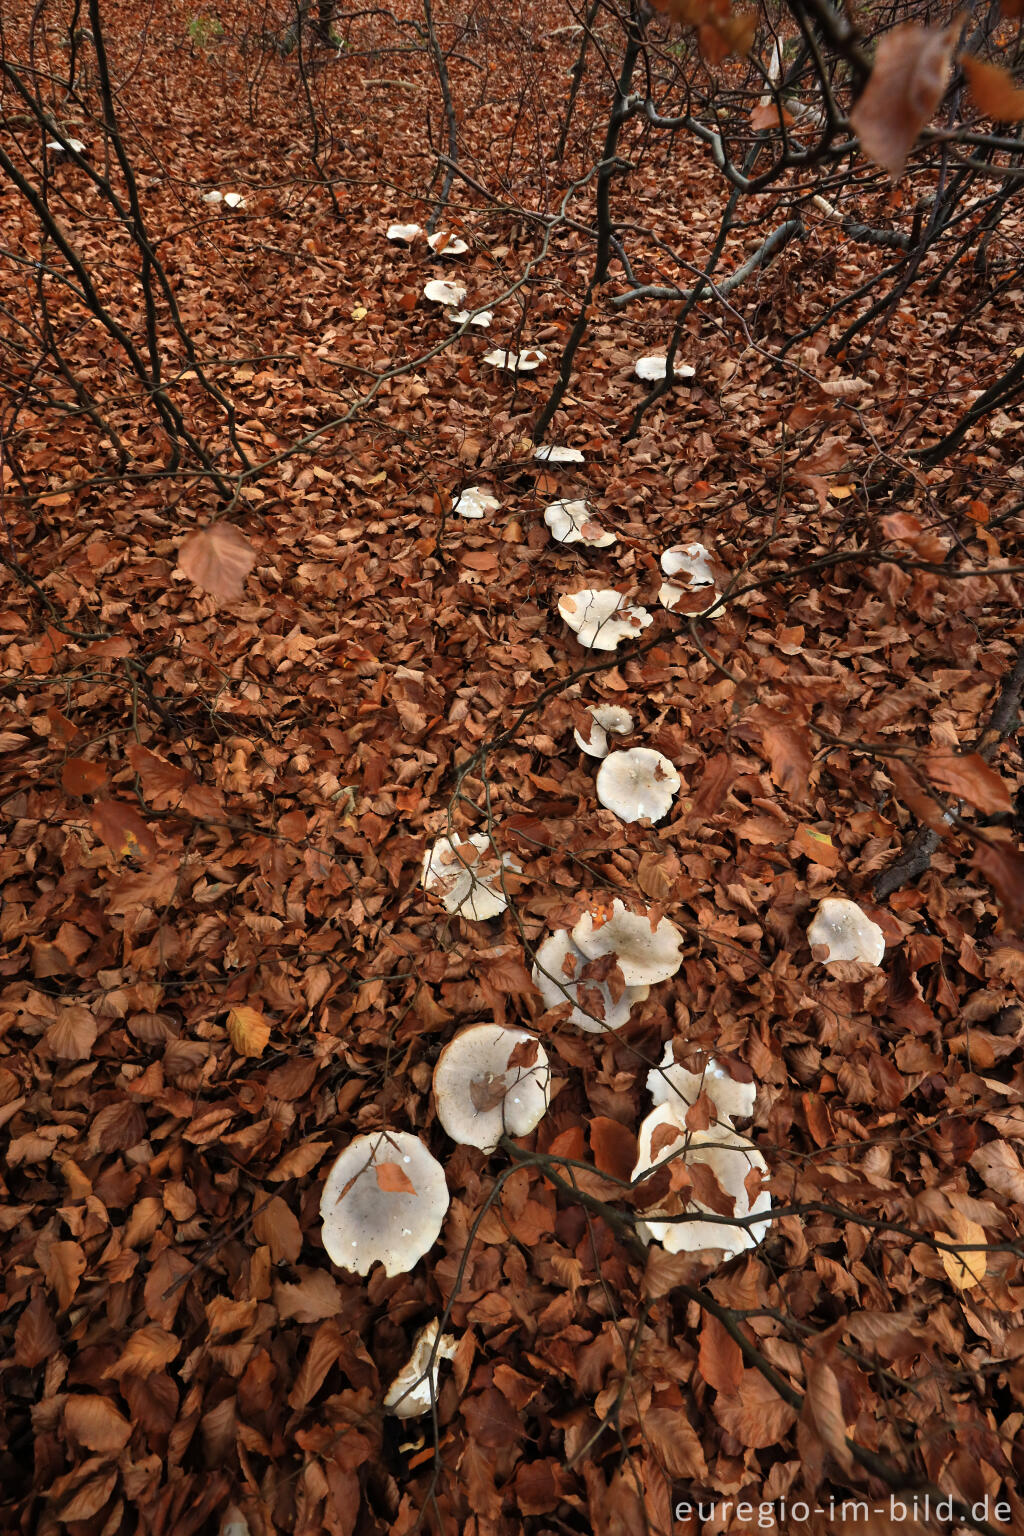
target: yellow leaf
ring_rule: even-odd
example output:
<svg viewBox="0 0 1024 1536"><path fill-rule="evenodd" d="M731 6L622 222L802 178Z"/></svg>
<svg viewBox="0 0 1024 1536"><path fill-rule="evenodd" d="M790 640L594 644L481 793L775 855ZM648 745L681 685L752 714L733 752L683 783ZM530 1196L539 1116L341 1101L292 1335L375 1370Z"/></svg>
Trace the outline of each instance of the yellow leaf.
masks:
<svg viewBox="0 0 1024 1536"><path fill-rule="evenodd" d="M984 1278L987 1268L987 1254L982 1249L973 1249L966 1251L940 1251L943 1266L951 1282L960 1290L969 1290ZM984 1229L979 1225L965 1218L959 1212L953 1211L951 1224L958 1230L953 1234L938 1234L952 1241L960 1240L970 1244L984 1244L986 1240Z"/></svg>
<svg viewBox="0 0 1024 1536"><path fill-rule="evenodd" d="M366 308L362 306L357 306L352 312L352 318L356 321L360 321L364 319L368 312Z"/></svg>
<svg viewBox="0 0 1024 1536"><path fill-rule="evenodd" d="M848 484L832 485L828 492L829 496L838 500L845 500L854 494L856 487Z"/></svg>
<svg viewBox="0 0 1024 1536"><path fill-rule="evenodd" d="M229 1038L236 1051L241 1055L249 1057L259 1057L263 1052L270 1038L271 1027L258 1010L244 1005L230 1010L227 1023Z"/></svg>

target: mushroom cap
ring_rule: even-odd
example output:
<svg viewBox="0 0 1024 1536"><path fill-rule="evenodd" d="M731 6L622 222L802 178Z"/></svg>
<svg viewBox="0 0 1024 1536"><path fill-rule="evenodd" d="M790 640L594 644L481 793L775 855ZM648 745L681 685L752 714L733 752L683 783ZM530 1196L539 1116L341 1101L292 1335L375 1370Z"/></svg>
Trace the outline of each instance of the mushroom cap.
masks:
<svg viewBox="0 0 1024 1536"><path fill-rule="evenodd" d="M409 1133L388 1131L356 1137L338 1157L327 1176L321 1197L322 1239L330 1259L340 1267L365 1276L378 1259L389 1276L409 1271L436 1242L450 1199L443 1169L417 1137Z"/></svg>
<svg viewBox="0 0 1024 1536"><path fill-rule="evenodd" d="M600 758L606 757L609 749L607 732L626 735L633 731L633 718L627 710L617 705L587 706L593 720L589 741L584 739L580 731L574 729L574 738L580 749L589 755Z"/></svg>
<svg viewBox="0 0 1024 1536"><path fill-rule="evenodd" d="M489 328L493 319L493 311L484 309L474 314L471 311L451 308L446 311L448 320L455 325L461 325L466 323L483 328Z"/></svg>
<svg viewBox="0 0 1024 1536"><path fill-rule="evenodd" d="M235 192L229 192L224 194L223 201L226 206L233 209L237 208L241 209L246 207L246 199L242 194Z"/></svg>
<svg viewBox="0 0 1024 1536"><path fill-rule="evenodd" d="M627 1022L634 1004L646 999L650 990L648 985L626 986L619 1000L614 1002L607 983L580 979L580 973L588 963L588 958L573 942L571 934L566 930L559 930L548 937L536 952L532 978L547 1009L553 1009L568 1001L574 1005L567 1022L587 1032L601 1033L623 1027ZM596 996L600 997L600 1012L589 1012L586 1007L597 1008Z"/></svg>
<svg viewBox="0 0 1024 1536"><path fill-rule="evenodd" d="M660 1104L643 1121L638 1132L638 1159L632 1174L633 1182L670 1157L686 1166L701 1162L709 1168L723 1192L733 1198L735 1217L740 1218L771 1211L771 1195L763 1188L751 1205L744 1181L753 1168L766 1178L769 1170L763 1157L753 1143L727 1126L689 1133L668 1104ZM642 1238L659 1242L667 1252L702 1252L709 1249L723 1250L723 1262L762 1241L770 1224L768 1220L744 1226L733 1225L726 1216L718 1221L688 1221L659 1222L646 1215L637 1225ZM695 1199L682 1206L683 1211L715 1215L710 1207ZM656 1133L662 1131L657 1155L651 1148ZM670 1214L664 1206L654 1207L650 1214ZM668 1141L667 1133L678 1133Z"/></svg>
<svg viewBox="0 0 1024 1536"><path fill-rule="evenodd" d="M644 607L629 605L623 595L613 589L585 589L579 592L561 595L558 602L558 611L565 622L576 633L581 644L589 648L613 651L621 640L635 637L654 620Z"/></svg>
<svg viewBox="0 0 1024 1536"><path fill-rule="evenodd" d="M457 256L465 253L469 248L467 243L460 238L445 232L439 231L427 237L427 242L434 253L440 256Z"/></svg>
<svg viewBox="0 0 1024 1536"><path fill-rule="evenodd" d="M384 1410L400 1418L414 1418L431 1411L432 1401L436 1401L438 1370L441 1361L453 1359L456 1349L455 1335L445 1334L438 1339L440 1324L436 1317L420 1329L415 1338L410 1359L392 1382L384 1398Z"/></svg>
<svg viewBox="0 0 1024 1536"><path fill-rule="evenodd" d="M433 279L425 284L423 291L424 297L430 301L449 307L458 307L464 304L467 296L467 288L462 284L440 279Z"/></svg>
<svg viewBox="0 0 1024 1536"><path fill-rule="evenodd" d="M503 1135L525 1136L539 1123L548 1108L550 1076L548 1058L536 1037L522 1030L482 1023L463 1030L441 1051L432 1078L437 1115L448 1136L459 1144L475 1146L488 1153L494 1150ZM522 1046L534 1046L530 1065L513 1065L513 1054Z"/></svg>
<svg viewBox="0 0 1024 1536"><path fill-rule="evenodd" d="M534 458L543 462L560 463L584 463L584 455L582 451L574 448L559 446L540 446L534 448L533 453Z"/></svg>
<svg viewBox="0 0 1024 1536"><path fill-rule="evenodd" d="M684 935L665 917L653 929L646 913L631 913L620 899L614 899L611 914L595 923L595 914L589 911L584 913L571 931L572 941L589 960L605 954L614 953L627 986L653 985L672 977L682 964L681 947ZM599 919L605 914L597 913Z"/></svg>
<svg viewBox="0 0 1024 1536"><path fill-rule="evenodd" d="M545 510L544 520L555 541L566 544L580 542L588 547L603 548L615 543L618 539L615 534L604 529L592 521L588 504L583 500L562 500L552 504Z"/></svg>
<svg viewBox="0 0 1024 1536"><path fill-rule="evenodd" d="M673 1042L668 1040L660 1066L652 1069L647 1076L647 1086L655 1106L668 1104L681 1120L685 1114L685 1109L693 1104L703 1091L716 1107L719 1123L731 1124L736 1118L747 1118L753 1113L756 1097L756 1087L753 1082L743 1083L731 1077L722 1065L713 1059L708 1060L703 1074L690 1072L675 1061Z"/></svg>
<svg viewBox="0 0 1024 1536"><path fill-rule="evenodd" d="M511 350L497 349L484 355L483 362L508 371L518 372L535 370L542 362L546 361L546 354L538 348L529 348L520 353Z"/></svg>
<svg viewBox="0 0 1024 1536"><path fill-rule="evenodd" d="M477 486L464 488L453 505L452 511L463 518L472 519L481 519L486 513L499 509L500 503L493 495Z"/></svg>
<svg viewBox="0 0 1024 1536"><path fill-rule="evenodd" d="M863 961L874 966L881 965L886 945L883 930L865 914L857 904L845 898L827 897L822 900L807 931L808 942L813 946L826 946L829 952L823 963L827 965L841 961Z"/></svg>
<svg viewBox="0 0 1024 1536"><path fill-rule="evenodd" d="M442 835L424 855L422 881L424 888L437 894L448 912L476 921L484 921L500 914L509 905L500 885L500 871L496 866L491 843L486 834L472 833L464 840L457 832L454 838ZM521 872L521 868L507 852L501 855L502 867ZM476 866L486 864L491 867L479 872Z"/></svg>
<svg viewBox="0 0 1024 1536"><path fill-rule="evenodd" d="M70 136L63 140L55 139L46 141L46 147L57 152L64 152L69 149L79 154L83 154L86 147L82 140Z"/></svg>
<svg viewBox="0 0 1024 1536"><path fill-rule="evenodd" d="M716 579L710 564L710 552L700 542L686 545L676 545L665 551L661 557L661 568L667 577L683 574L689 577L688 585L669 581L663 582L659 592L659 602L665 607L671 609L682 596L702 587L715 587ZM716 593L708 608L714 607L717 597Z"/></svg>
<svg viewBox="0 0 1024 1536"><path fill-rule="evenodd" d="M681 786L679 774L669 759L653 749L636 747L612 752L606 756L597 773L596 786L599 801L625 821L631 822L646 818L653 822L659 821L668 813Z"/></svg>
<svg viewBox="0 0 1024 1536"><path fill-rule="evenodd" d="M219 203L223 200L223 195L219 189L213 189L202 195L202 201L206 204L211 205L215 205Z"/></svg>
<svg viewBox="0 0 1024 1536"><path fill-rule="evenodd" d="M648 355L638 359L635 365L635 373L641 380L655 382L663 380L667 372L667 357L663 355ZM695 377L695 369L688 365L677 364L673 362L673 380L689 379Z"/></svg>
<svg viewBox="0 0 1024 1536"><path fill-rule="evenodd" d="M387 228L386 237L389 241L411 242L422 232L420 224L414 223L393 223Z"/></svg>

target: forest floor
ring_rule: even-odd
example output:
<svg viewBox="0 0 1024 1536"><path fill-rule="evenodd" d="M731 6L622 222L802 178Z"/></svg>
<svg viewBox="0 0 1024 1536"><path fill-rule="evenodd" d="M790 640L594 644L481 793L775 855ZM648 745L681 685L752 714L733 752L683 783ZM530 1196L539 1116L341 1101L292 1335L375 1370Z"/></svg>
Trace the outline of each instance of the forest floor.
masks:
<svg viewBox="0 0 1024 1536"><path fill-rule="evenodd" d="M985 300L986 274L961 266L829 356L856 304L802 342L798 335L887 261L811 208L804 235L728 299L696 306L679 358L697 371L628 427L645 392L633 364L665 346L674 306L655 299L617 307L614 263L547 442L582 450L583 463L538 464L531 439L594 258L585 230L540 225L599 159L610 91L591 61L562 164L552 159L578 39L526 11L470 18L450 59L462 168L488 195L457 177L442 222L470 245L454 259L385 239L391 221L428 221L443 120L430 60L415 34L371 15L311 62L320 141L313 145L297 59L192 28L195 5L156 0L141 31L137 4L103 5L121 129L183 329L155 306L166 387L231 488L226 497L187 452L173 471L160 419L106 328L41 274L38 224L16 186L0 183L0 300L15 325L2 379L4 815L0 830L0 1121L4 1126L0 1526L35 1536L465 1532L475 1536L697 1532L679 1501L765 1503L869 1501L869 1532L919 1528L885 1511L927 1488L1023 1513L1024 1415L1022 891L1010 815L1024 772L1014 735L994 745L988 775L955 766L982 743L1021 643L1021 424L999 413L936 469L915 467L911 452L948 429L1020 342L1020 286ZM635 1243L630 1179L651 1069L672 1039L689 1060L711 1052L758 1086L750 1134L768 1163L776 1212L764 1242L724 1265ZM331 1265L320 1240L319 1193L333 1158L357 1133L413 1130L443 1163L452 1202L436 1246L410 1273L355 1275ZM612 1034L584 1034L544 1007L529 977L536 944L613 895L648 904L684 932L684 963ZM437 1053L461 1026L492 1018L538 1031L552 1065L552 1107L533 1134L488 1156L446 1138L430 1095ZM611 192L642 280L672 280L707 260L727 196L708 156L684 135L648 142L632 127L620 147L633 169ZM628 707L639 744L669 756L683 785L663 822L626 824L602 806L572 730L598 702ZM51 166L48 199L113 317L143 345L147 323L136 249L78 165ZM505 914L484 924L449 916L420 883L425 851L448 828L487 832L518 864ZM381 1407L419 1327L439 1314L459 1343L431 1416L403 1423ZM561 594L616 585L656 616L617 656L583 649L557 613ZM805 932L825 895L859 900L886 935L882 967L824 967ZM658 607L661 551L699 539L713 553L726 601L709 622ZM241 596L217 598L176 564L185 538L220 520L240 528ZM544 507L581 497L618 542L600 551L552 542ZM65 124L117 186L87 56ZM922 816L944 833L925 873L879 900L872 883L905 848ZM495 320L459 334L421 289L438 276L462 283ZM749 200L722 258L732 271L777 221L779 194ZM52 361L36 366L42 294L64 362L105 404L102 430ZM865 223L902 217L907 194L866 173L851 194ZM491 347L545 351L537 371L515 375L483 363ZM471 522L451 510L469 484L491 491L499 509ZM590 227L592 177L567 204ZM243 193L244 208L202 203L210 188ZM749 1529L733 1510L706 1529ZM230 423L196 370L231 401ZM841 1529L813 1512L801 1531Z"/></svg>

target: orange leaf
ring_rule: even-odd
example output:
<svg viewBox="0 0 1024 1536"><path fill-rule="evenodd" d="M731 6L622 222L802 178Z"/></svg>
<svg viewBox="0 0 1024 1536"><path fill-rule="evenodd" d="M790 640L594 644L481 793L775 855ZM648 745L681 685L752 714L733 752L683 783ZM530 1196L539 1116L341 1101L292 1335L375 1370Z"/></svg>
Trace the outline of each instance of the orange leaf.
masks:
<svg viewBox="0 0 1024 1536"><path fill-rule="evenodd" d="M705 1314L701 1327L698 1360L698 1368L705 1381L718 1392L732 1393L739 1391L743 1375L743 1355L738 1343L715 1316Z"/></svg>
<svg viewBox="0 0 1024 1536"><path fill-rule="evenodd" d="M124 1375L147 1377L163 1369L178 1353L181 1347L180 1342L173 1334L156 1324L150 1324L139 1328L129 1336L118 1359L104 1370L103 1376L118 1379Z"/></svg>
<svg viewBox="0 0 1024 1536"><path fill-rule="evenodd" d="M633 1132L619 1122L603 1116L597 1116L590 1121L590 1142L595 1164L600 1171L625 1181L629 1180L637 1159L637 1145Z"/></svg>
<svg viewBox="0 0 1024 1536"><path fill-rule="evenodd" d="M48 1049L61 1060L85 1060L89 1058L98 1033L97 1023L91 1011L83 1005L75 1004L59 1009L55 1019L45 1032L44 1041Z"/></svg>
<svg viewBox="0 0 1024 1536"><path fill-rule="evenodd" d="M97 1452L116 1453L123 1449L131 1438L132 1427L107 1398L97 1394L72 1394L66 1399L64 1417L65 1427L80 1445Z"/></svg>
<svg viewBox="0 0 1024 1536"><path fill-rule="evenodd" d="M947 754L932 754L925 759L925 766L930 777L939 787L975 806L985 814L997 814L1012 811L1012 801L1009 786L993 768L976 752L962 756Z"/></svg>
<svg viewBox="0 0 1024 1536"><path fill-rule="evenodd" d="M383 1162L374 1164L378 1187L384 1192L416 1193L415 1187L399 1164L392 1162Z"/></svg>
<svg viewBox="0 0 1024 1536"><path fill-rule="evenodd" d="M969 93L974 103L983 114L999 122L1015 122L1024 121L1024 89L1017 87L1009 73L999 65L989 63L966 54L961 56L960 62L968 79Z"/></svg>
<svg viewBox="0 0 1024 1536"><path fill-rule="evenodd" d="M230 1040L238 1054L247 1057L259 1057L268 1044L271 1032L271 1026L259 1011L248 1006L240 1006L229 1010L227 1025Z"/></svg>
<svg viewBox="0 0 1024 1536"><path fill-rule="evenodd" d="M156 851L156 842L138 812L125 801L105 800L95 803L90 814L90 821L94 831L117 858L149 859Z"/></svg>
<svg viewBox="0 0 1024 1536"><path fill-rule="evenodd" d="M885 34L879 43L870 80L849 116L866 158L896 177L901 174L917 136L935 112L943 96L955 41L962 24L958 16L947 28L932 28L913 23L901 24Z"/></svg>
<svg viewBox="0 0 1024 1536"><path fill-rule="evenodd" d="M246 578L256 563L256 553L242 532L233 524L218 521L185 538L178 552L178 566L189 579L218 599L228 602L237 601L243 594Z"/></svg>
<svg viewBox="0 0 1024 1536"><path fill-rule="evenodd" d="M774 101L768 101L758 104L752 111L750 117L751 126L757 131L766 131L779 127L781 114L781 122L787 126L793 124L793 119L790 113L783 107L778 107Z"/></svg>
<svg viewBox="0 0 1024 1536"><path fill-rule="evenodd" d="M104 766L82 758L70 758L64 764L61 777L62 786L67 793L78 796L93 793L106 784L107 772Z"/></svg>
<svg viewBox="0 0 1024 1536"><path fill-rule="evenodd" d="M1010 929L1019 931L1024 925L1024 855L1020 851L1006 843L979 844L974 853L972 863L990 882L998 895L1006 923Z"/></svg>

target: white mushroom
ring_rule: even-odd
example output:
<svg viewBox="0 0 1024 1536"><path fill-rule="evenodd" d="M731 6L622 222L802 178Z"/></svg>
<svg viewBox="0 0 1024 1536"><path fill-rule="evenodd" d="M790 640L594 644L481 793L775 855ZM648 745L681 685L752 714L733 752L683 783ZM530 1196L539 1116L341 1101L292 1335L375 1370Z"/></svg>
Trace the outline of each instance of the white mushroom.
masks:
<svg viewBox="0 0 1024 1536"><path fill-rule="evenodd" d="M573 448L558 446L541 446L535 448L533 452L534 458L543 462L560 463L584 463L584 455L582 451Z"/></svg>
<svg viewBox="0 0 1024 1536"><path fill-rule="evenodd" d="M84 154L86 147L84 143L75 137L68 137L63 140L53 139L46 142L46 147L57 154L65 154L70 150L80 155Z"/></svg>
<svg viewBox="0 0 1024 1536"><path fill-rule="evenodd" d="M592 962L574 943L568 930L560 930L549 936L537 950L531 977L540 993L546 1009L553 1009L568 1001L574 1005L567 1022L587 1032L598 1033L621 1028L628 1022L633 1005L646 999L650 990L648 985L626 986L617 1000L613 1000L612 992L605 981L596 981L581 975Z"/></svg>
<svg viewBox="0 0 1024 1536"><path fill-rule="evenodd" d="M529 348L520 353L508 350L496 349L483 356L483 361L488 364L507 371L518 372L532 371L539 367L542 362L546 361L546 354L538 348Z"/></svg>
<svg viewBox="0 0 1024 1536"><path fill-rule="evenodd" d="M374 1262L381 1261L388 1276L408 1272L436 1241L450 1200L443 1169L417 1137L405 1132L387 1131L356 1137L334 1162L321 1195L322 1242L333 1263L357 1274L367 1274Z"/></svg>
<svg viewBox="0 0 1024 1536"><path fill-rule="evenodd" d="M582 646L613 652L622 639L632 639L653 622L652 616L642 607L629 605L623 595L613 589L585 589L572 594L565 594L558 600L558 611L565 622L577 635Z"/></svg>
<svg viewBox="0 0 1024 1536"><path fill-rule="evenodd" d="M703 1164L714 1177L723 1194L733 1200L732 1217L739 1219L771 1211L771 1196L763 1187L751 1203L746 1181L753 1170L767 1179L767 1164L753 1143L727 1126L689 1133L668 1104L661 1104L642 1122L638 1137L638 1159L632 1174L634 1182L669 1158L674 1158L679 1189L688 1192L692 1187L686 1173L697 1164ZM660 1242L667 1252L701 1252L711 1249L723 1251L723 1262L763 1240L770 1224L768 1220L743 1226L733 1224L728 1217L699 1200L686 1200L674 1189L665 1201L646 1212L636 1228L643 1240ZM724 1218L712 1221L657 1221L650 1217L699 1213Z"/></svg>
<svg viewBox="0 0 1024 1536"><path fill-rule="evenodd" d="M214 189L202 195L202 201L208 205L215 205L223 201L223 195L219 189Z"/></svg>
<svg viewBox="0 0 1024 1536"><path fill-rule="evenodd" d="M246 206L246 199L242 194L235 192L229 192L224 194L223 199L225 206L231 209L244 209Z"/></svg>
<svg viewBox="0 0 1024 1536"><path fill-rule="evenodd" d="M387 228L386 237L389 241L411 242L422 232L421 226L416 223L393 223Z"/></svg>
<svg viewBox="0 0 1024 1536"><path fill-rule="evenodd" d="M659 821L670 811L674 797L682 786L679 774L669 759L653 749L636 747L628 750L615 751L606 756L597 773L596 788L599 802L626 822L633 822L646 818L653 822Z"/></svg>
<svg viewBox="0 0 1024 1536"><path fill-rule="evenodd" d="M549 1102L550 1073L547 1056L536 1037L518 1029L508 1029L490 1023L465 1028L440 1052L432 1079L437 1115L447 1134L460 1145L471 1145L489 1153L495 1149L503 1134L522 1137L535 1128L545 1113Z"/></svg>
<svg viewBox="0 0 1024 1536"><path fill-rule="evenodd" d="M455 1335L445 1334L438 1339L440 1322L436 1318L419 1330L414 1342L410 1359L393 1381L385 1396L383 1405L386 1411L402 1419L418 1417L430 1411L438 1390L438 1367L442 1361L453 1359L456 1351Z"/></svg>
<svg viewBox="0 0 1024 1536"><path fill-rule="evenodd" d="M668 1104L682 1121L686 1110L704 1092L717 1110L718 1123L731 1125L737 1119L747 1118L753 1113L756 1096L756 1084L741 1082L731 1077L723 1066L714 1059L708 1060L703 1074L691 1072L676 1062L672 1040L666 1043L661 1065L650 1071L647 1077L647 1086L655 1106Z"/></svg>
<svg viewBox="0 0 1024 1536"><path fill-rule="evenodd" d="M509 905L500 885L501 871L487 835L473 832L466 840L456 833L454 837L441 836L424 856L422 882L424 888L438 895L447 912L475 921L484 921L500 914ZM521 868L509 853L501 855L501 866L521 873Z"/></svg>
<svg viewBox="0 0 1024 1536"><path fill-rule="evenodd" d="M659 600L664 607L671 609L685 594L704 587L715 588L715 576L710 564L710 553L700 542L675 546L664 552L661 558L661 568L667 577L683 574L689 578L688 585L670 581L663 582L659 592ZM709 608L713 607L718 593L713 593ZM707 608L700 611L707 612Z"/></svg>
<svg viewBox="0 0 1024 1536"><path fill-rule="evenodd" d="M469 248L465 241L451 234L439 231L427 237L427 242L436 255L457 256L465 253Z"/></svg>
<svg viewBox="0 0 1024 1536"><path fill-rule="evenodd" d="M659 382L667 376L667 357L663 355L650 355L639 358L635 365L635 373L642 380L650 382ZM695 377L695 369L690 366L673 362L673 376L675 380L689 379Z"/></svg>
<svg viewBox="0 0 1024 1536"><path fill-rule="evenodd" d="M493 496L476 485L463 490L453 505L452 511L463 518L472 519L482 519L487 513L497 510L501 503Z"/></svg>
<svg viewBox="0 0 1024 1536"><path fill-rule="evenodd" d="M430 301L449 307L458 307L464 304L467 296L467 290L464 285L457 283L439 279L433 279L425 284L423 291L424 297Z"/></svg>
<svg viewBox="0 0 1024 1536"><path fill-rule="evenodd" d="M470 311L452 308L446 311L447 317L452 324L461 325L466 323L483 328L489 328L493 319L493 311L484 309L474 314Z"/></svg>
<svg viewBox="0 0 1024 1536"><path fill-rule="evenodd" d="M607 732L623 735L629 734L633 729L633 719L629 712L620 706L610 705L587 706L593 721L591 728L589 741L584 738L579 730L574 730L574 738L580 749L589 755L601 758L605 757L609 750Z"/></svg>
<svg viewBox="0 0 1024 1536"><path fill-rule="evenodd" d="M588 547L603 548L615 543L617 536L592 521L589 507L585 500L561 500L552 504L545 510L544 521L556 541L567 544L580 542Z"/></svg>
<svg viewBox="0 0 1024 1536"><path fill-rule="evenodd" d="M828 951L822 962L827 965L841 961L863 961L876 967L881 964L886 946L883 930L865 914L857 904L845 898L828 897L821 901L807 933L809 943L814 947L823 946Z"/></svg>
<svg viewBox="0 0 1024 1536"><path fill-rule="evenodd" d="M653 929L647 913L631 913L620 899L614 899L611 911L585 912L571 931L573 943L591 960L610 953L616 955L620 971L627 986L654 985L673 976L682 964L681 948L684 937L673 924L664 918Z"/></svg>

